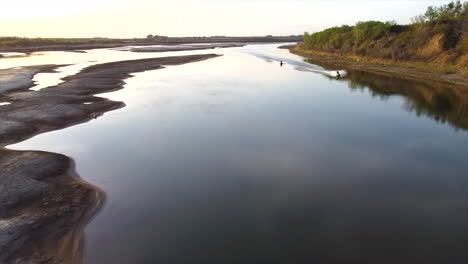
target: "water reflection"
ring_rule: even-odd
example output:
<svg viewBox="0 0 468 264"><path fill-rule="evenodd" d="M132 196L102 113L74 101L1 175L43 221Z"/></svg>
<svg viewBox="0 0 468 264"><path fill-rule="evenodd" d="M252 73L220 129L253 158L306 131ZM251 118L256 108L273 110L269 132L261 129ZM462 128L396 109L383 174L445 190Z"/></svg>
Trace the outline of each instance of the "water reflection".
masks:
<svg viewBox="0 0 468 264"><path fill-rule="evenodd" d="M382 100L386 100L393 96L400 96L404 98L404 103L403 107L406 111L414 113L418 116L423 117L427 117L439 123L447 123L456 129L468 130L468 90L463 87L437 82L416 81L386 74L379 74L371 73L354 69L342 70L337 70L329 65L325 64L321 64L314 61L305 62L298 56L272 55L273 51L269 50L259 50L254 48L243 51L269 62L277 62L284 61L299 71L319 73L336 80L336 72L339 71L342 77L338 80L348 83L348 87L353 91L368 91L371 96Z"/></svg>
<svg viewBox="0 0 468 264"><path fill-rule="evenodd" d="M85 263L302 263L465 264L468 257L468 138L465 133L458 133L450 127L427 118L417 118L400 108L406 101L430 103L423 110L442 116L462 108L457 100L450 99L450 107L434 94L444 94L444 89L434 87L436 93L425 90L419 84L355 73L342 80L315 73L299 71L287 64L282 67L246 53L233 50L216 59L137 74L127 81L126 89L101 96L125 102L127 106L95 121L42 135L11 147L17 149L39 149L63 153L76 159L78 172L87 180L104 189L109 198L102 211L86 228ZM302 60L272 46L250 47L283 58ZM378 100L368 94L374 94L386 100Z"/></svg>
<svg viewBox="0 0 468 264"><path fill-rule="evenodd" d="M443 124L447 123L457 130L468 130L468 91L465 87L433 81L412 80L384 73L371 73L354 69L348 69L347 74L349 74L339 81L347 83L352 92L361 91L368 91L370 96L383 100L387 100L394 96L401 96L404 100L403 109L411 113L415 113L419 117L426 117ZM320 65L325 69L333 70L332 66L313 61L308 62Z"/></svg>
<svg viewBox="0 0 468 264"><path fill-rule="evenodd" d="M371 74L364 72L355 70L350 72L348 77L349 87L352 91L368 90L372 97L376 97L382 100L385 100L392 96L401 96L405 99L403 108L409 112L415 113L418 116L428 117L437 122L444 123L448 123L456 129L468 130L468 91L466 88L437 82L430 83L418 81L412 81L396 77L381 75Z"/></svg>

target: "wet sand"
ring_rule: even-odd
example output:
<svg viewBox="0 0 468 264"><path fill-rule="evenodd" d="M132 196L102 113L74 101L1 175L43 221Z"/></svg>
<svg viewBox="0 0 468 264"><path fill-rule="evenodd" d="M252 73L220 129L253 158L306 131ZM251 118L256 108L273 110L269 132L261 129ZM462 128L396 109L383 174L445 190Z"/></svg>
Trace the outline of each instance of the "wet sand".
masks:
<svg viewBox="0 0 468 264"><path fill-rule="evenodd" d="M101 64L89 67L76 75L66 78L64 83L37 91L28 90L33 84L32 79L35 73L55 70L58 66L50 65L4 70L0 70L0 76L10 76L3 79L0 96L12 104L0 106L0 259L0 263L81 263L82 236L81 227L98 209L102 203L103 195L100 190L81 180L75 173L73 162L70 158L59 154L35 151L14 151L3 148L7 145L19 142L37 134L62 128L91 120L107 112L124 106L124 102L117 102L94 96L100 93L122 89L125 83L124 79L130 77L132 73L160 69L167 65L177 65L205 60L219 56L215 54L197 55L144 59Z"/></svg>

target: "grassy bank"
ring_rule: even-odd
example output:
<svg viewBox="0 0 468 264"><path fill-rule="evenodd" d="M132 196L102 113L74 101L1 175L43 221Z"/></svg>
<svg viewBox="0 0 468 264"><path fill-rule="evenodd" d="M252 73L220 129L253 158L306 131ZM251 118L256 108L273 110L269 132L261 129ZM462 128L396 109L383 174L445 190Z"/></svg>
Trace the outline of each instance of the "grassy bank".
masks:
<svg viewBox="0 0 468 264"><path fill-rule="evenodd" d="M398 25L393 22L382 22L376 21L360 22L353 26L334 27L313 34L305 33L303 43L291 49L295 53L318 58L327 56L328 60L334 58L351 62L374 64L382 66L389 66L402 67L436 74L447 75L454 74L459 76L468 76L468 2L462 3L458 1L439 7L429 7L425 14L413 18L413 23L409 25Z"/></svg>

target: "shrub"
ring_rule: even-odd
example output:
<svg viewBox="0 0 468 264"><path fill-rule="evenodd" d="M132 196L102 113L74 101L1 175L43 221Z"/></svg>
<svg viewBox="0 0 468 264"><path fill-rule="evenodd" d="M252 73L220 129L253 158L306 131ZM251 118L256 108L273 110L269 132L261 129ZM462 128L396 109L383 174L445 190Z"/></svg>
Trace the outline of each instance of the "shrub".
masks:
<svg viewBox="0 0 468 264"><path fill-rule="evenodd" d="M453 1L447 4L436 8L432 6L428 7L424 16L426 20L430 21L453 20L458 20L467 19L468 15L468 2L461 3L463 2L459 1Z"/></svg>
<svg viewBox="0 0 468 264"><path fill-rule="evenodd" d="M353 26L344 25L339 27L334 27L312 34L304 33L304 44L305 48L344 54L367 56L377 58L390 58L396 60L430 60L444 52L461 56L466 53L466 38L468 34L468 2L457 1L438 7L428 7L425 14L412 18L413 24L407 25L397 25L394 21L388 22L373 21L359 22ZM435 40L440 40L440 52L431 52L432 47L427 47L428 43L434 46ZM421 52L422 48L427 50Z"/></svg>

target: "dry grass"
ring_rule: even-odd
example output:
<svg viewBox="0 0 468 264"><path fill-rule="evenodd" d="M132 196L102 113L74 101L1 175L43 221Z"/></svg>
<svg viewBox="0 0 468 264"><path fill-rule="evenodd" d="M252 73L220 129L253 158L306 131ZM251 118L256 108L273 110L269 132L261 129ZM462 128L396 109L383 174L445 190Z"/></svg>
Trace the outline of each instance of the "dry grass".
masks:
<svg viewBox="0 0 468 264"><path fill-rule="evenodd" d="M419 48L416 52L416 56L422 58L434 56L443 52L442 40L444 36L441 34L436 34L429 42L420 49Z"/></svg>
<svg viewBox="0 0 468 264"><path fill-rule="evenodd" d="M315 62L319 62L330 65L361 69L378 72L386 72L394 75L398 75L430 80L435 80L468 86L468 66L467 68L468 55L464 55L458 64L454 64L449 59L449 54L447 58L437 57L445 62L443 63L434 61L430 62L426 61L397 61L389 59L375 58L350 54L348 55L307 49L301 44L300 44L289 50L293 53L304 56Z"/></svg>
<svg viewBox="0 0 468 264"><path fill-rule="evenodd" d="M330 58L331 59L344 59L359 63L374 64L382 66L394 66L411 68L415 69L419 69L423 71L428 72L443 74L458 73L468 75L468 53L458 58L454 58L454 54L443 53L430 59L420 60L397 61L392 59L376 58L368 56L363 56L352 54L340 54L316 50L307 49L301 44L300 44L290 50L293 52L302 55L308 56L313 55L317 55ZM427 50L432 49L433 53L435 48L430 46L434 44L428 43Z"/></svg>

